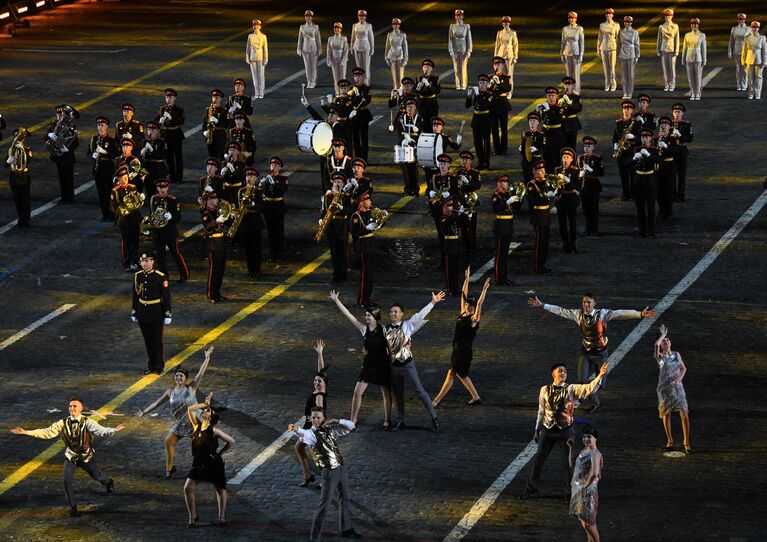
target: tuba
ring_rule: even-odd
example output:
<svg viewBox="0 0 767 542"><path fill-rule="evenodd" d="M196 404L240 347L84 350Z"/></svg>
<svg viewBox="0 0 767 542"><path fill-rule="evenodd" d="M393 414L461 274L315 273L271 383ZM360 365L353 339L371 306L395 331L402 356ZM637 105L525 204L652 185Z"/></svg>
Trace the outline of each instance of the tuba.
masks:
<svg viewBox="0 0 767 542"><path fill-rule="evenodd" d="M164 217L167 211L164 205L160 205L148 215L142 219L140 227L141 234L145 236L149 236L152 229L161 229L168 225L169 220Z"/></svg>
<svg viewBox="0 0 767 542"><path fill-rule="evenodd" d="M341 211L343 207L340 200L343 195L341 191L335 194L322 219L314 238L315 242L319 242L325 234L334 215Z"/></svg>
<svg viewBox="0 0 767 542"><path fill-rule="evenodd" d="M142 194L135 190L131 190L124 195L121 205L117 208L121 216L126 216L140 209L143 205L145 200L142 198Z"/></svg>
<svg viewBox="0 0 767 542"><path fill-rule="evenodd" d="M377 224L379 228L384 226L388 222L392 215L387 211L383 209L377 208L372 208L370 211L370 215L373 222Z"/></svg>
<svg viewBox="0 0 767 542"><path fill-rule="evenodd" d="M50 138L48 150L52 155L57 157L62 155L69 150L69 147L77 136L77 130L73 122L81 117L76 109L69 105L63 105L64 118L59 122L57 122L53 130L53 134Z"/></svg>
<svg viewBox="0 0 767 542"><path fill-rule="evenodd" d="M24 172L28 171L28 157L26 149L23 142L30 133L24 128L20 126L18 133L13 140L9 149L8 150L8 158L12 158L14 162L10 166L12 172Z"/></svg>
<svg viewBox="0 0 767 542"><path fill-rule="evenodd" d="M232 210L235 215L234 221L227 231L227 236L230 240L234 238L246 214L251 213L251 208L255 206L256 202L253 198L253 192L255 189L255 185L248 184L245 188L240 199L240 203L238 208L236 211Z"/></svg>

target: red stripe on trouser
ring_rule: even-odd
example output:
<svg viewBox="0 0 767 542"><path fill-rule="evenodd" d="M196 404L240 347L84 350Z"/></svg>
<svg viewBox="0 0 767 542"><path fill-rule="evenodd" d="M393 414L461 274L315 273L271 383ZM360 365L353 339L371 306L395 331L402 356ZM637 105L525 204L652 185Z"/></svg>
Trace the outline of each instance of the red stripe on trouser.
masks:
<svg viewBox="0 0 767 542"><path fill-rule="evenodd" d="M176 251L179 257L179 259L183 267L184 277L187 278L189 277L189 271L179 247L178 241L176 238Z"/></svg>
<svg viewBox="0 0 767 542"><path fill-rule="evenodd" d="M211 299L211 285L212 279L213 257L213 252L209 252L209 274L207 286L207 295L208 299Z"/></svg>
<svg viewBox="0 0 767 542"><path fill-rule="evenodd" d="M358 304L363 304L364 299L363 298L364 294L365 274L365 253L360 253L361 270L360 281L360 287L358 300Z"/></svg>
<svg viewBox="0 0 767 542"><path fill-rule="evenodd" d="M499 273L500 271L499 267L500 255L500 247L501 243L500 236L498 236L497 239L497 246L495 260L495 275L496 283L500 283L500 277Z"/></svg>

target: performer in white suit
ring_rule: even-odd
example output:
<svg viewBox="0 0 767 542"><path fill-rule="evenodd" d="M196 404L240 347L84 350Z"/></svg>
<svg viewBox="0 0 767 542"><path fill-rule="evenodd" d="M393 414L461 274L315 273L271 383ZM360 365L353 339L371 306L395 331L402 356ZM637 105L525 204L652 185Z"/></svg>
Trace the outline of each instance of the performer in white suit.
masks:
<svg viewBox="0 0 767 542"><path fill-rule="evenodd" d="M673 22L674 11L668 8L664 12L664 23L659 26L656 47L656 53L661 59L664 78L664 91L674 91L676 80L676 59L680 50L679 26Z"/></svg>
<svg viewBox="0 0 767 542"><path fill-rule="evenodd" d="M700 19L696 18L692 18L690 22L691 30L684 37L682 53L682 65L686 67L691 96L689 100L700 100L702 88L702 73L707 61L707 55L706 38L705 34L699 31Z"/></svg>
<svg viewBox="0 0 767 542"><path fill-rule="evenodd" d="M299 29L297 48L297 55L302 57L304 62L307 82L307 88L311 89L316 87L317 79L317 67L319 54L321 50L321 39L319 27L312 22L314 13L310 10L305 10L305 24L301 25Z"/></svg>
<svg viewBox="0 0 767 542"><path fill-rule="evenodd" d="M468 61L471 55L473 48L470 25L463 22L464 14L463 10L459 9L455 11L455 23L451 24L449 28L448 50L450 56L453 60L456 90L466 90L468 83Z"/></svg>
<svg viewBox="0 0 767 542"><path fill-rule="evenodd" d="M326 62L327 66L331 68L333 76L335 92L338 93L338 82L343 79L346 79L347 62L349 55L349 44L346 36L342 35L343 27L341 21L334 23L334 35L327 40Z"/></svg>
<svg viewBox="0 0 767 542"><path fill-rule="evenodd" d="M635 84L635 68L640 57L640 37L638 31L633 28L633 17L629 16L624 16L624 28L618 33L618 57L620 62L622 77L623 99L628 100L632 98Z"/></svg>
<svg viewBox="0 0 767 542"><path fill-rule="evenodd" d="M580 93L581 86L580 75L585 46L584 41L584 29L577 24L577 13L572 11L568 13L568 25L562 28L562 32L560 54L562 63L566 65L566 75L575 79L575 92Z"/></svg>
<svg viewBox="0 0 767 542"><path fill-rule="evenodd" d="M744 40L750 31L750 27L746 23L747 14L741 13L737 13L737 23L731 30L728 48L728 58L734 61L736 69L736 91L743 91L747 90L747 76L746 69L741 60Z"/></svg>
<svg viewBox="0 0 767 542"><path fill-rule="evenodd" d="M399 88L401 79L404 77L404 70L408 62L408 46L406 33L400 31L401 20L395 17L392 21L392 31L388 33L385 46L385 60L387 64L391 69L393 89Z"/></svg>
<svg viewBox="0 0 767 542"><path fill-rule="evenodd" d="M616 64L618 35L620 31L620 25L613 21L614 11L612 8L607 8L605 12L605 22L601 23L599 27L597 46L597 54L601 57L605 79L604 91L615 91L617 87L615 72Z"/></svg>
<svg viewBox="0 0 767 542"><path fill-rule="evenodd" d="M746 67L748 79L748 99L760 99L761 95L763 79L763 69L767 62L767 38L759 33L760 25L759 21L752 21L750 33L745 39L741 58L742 62Z"/></svg>
<svg viewBox="0 0 767 542"><path fill-rule="evenodd" d="M261 32L262 22L257 19L252 21L254 32L248 36L246 48L246 61L249 65L251 70L254 86L254 99L259 99L264 97L265 87L265 68L268 63L268 44L266 35Z"/></svg>
<svg viewBox="0 0 767 542"><path fill-rule="evenodd" d="M365 84L370 86L370 62L374 52L374 32L371 24L367 23L367 12L364 10L359 10L357 14L358 18L358 22L353 25L351 37L351 48L356 62L356 66L365 70Z"/></svg>
<svg viewBox="0 0 767 542"><path fill-rule="evenodd" d="M508 93L508 97L511 98L513 94L514 82L514 66L517 62L518 58L518 41L516 31L510 28L511 20L509 16L505 16L501 19L502 25L502 29L497 32L494 52L494 56L503 58L505 62L511 88Z"/></svg>

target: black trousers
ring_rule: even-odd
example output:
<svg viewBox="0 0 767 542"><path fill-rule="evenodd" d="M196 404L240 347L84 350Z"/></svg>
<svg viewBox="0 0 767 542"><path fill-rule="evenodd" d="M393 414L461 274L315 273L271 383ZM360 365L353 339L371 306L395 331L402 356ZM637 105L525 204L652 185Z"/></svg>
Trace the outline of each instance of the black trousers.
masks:
<svg viewBox="0 0 767 542"><path fill-rule="evenodd" d="M226 153L227 135L225 130L215 130L210 144L207 144L208 156L216 158L221 163L224 159L224 154Z"/></svg>
<svg viewBox="0 0 767 542"><path fill-rule="evenodd" d="M70 508L76 506L76 501L74 497L73 482L75 473L78 467L82 469L93 479L106 486L110 478L102 471L98 467L94 457L87 462L77 459L75 461L65 460L63 467L63 476L65 497Z"/></svg>
<svg viewBox="0 0 767 542"><path fill-rule="evenodd" d="M478 168L488 168L490 163L492 121L490 113L481 115L474 114L471 125L472 127L473 140L477 156L479 163Z"/></svg>
<svg viewBox="0 0 767 542"><path fill-rule="evenodd" d="M565 138L564 133L561 128L557 129L549 129L545 130L546 144L543 150L543 157L547 173L553 173L556 167L561 166L561 157L560 152L564 145Z"/></svg>
<svg viewBox="0 0 767 542"><path fill-rule="evenodd" d="M618 158L617 163L622 189L622 199L627 200L631 198L632 192L632 175L631 162L627 162L620 158Z"/></svg>
<svg viewBox="0 0 767 542"><path fill-rule="evenodd" d="M241 230L238 234L239 243L243 247L245 251L247 268L249 273L254 275L261 272L262 256L262 229L250 231Z"/></svg>
<svg viewBox="0 0 767 542"><path fill-rule="evenodd" d="M507 110L502 112L496 112L492 114L492 143L496 155L501 155L506 153L508 149L508 114Z"/></svg>
<svg viewBox="0 0 767 542"><path fill-rule="evenodd" d="M574 131L564 131L565 141L565 146L575 150L577 149L578 137L578 130Z"/></svg>
<svg viewBox="0 0 767 542"><path fill-rule="evenodd" d="M642 187L634 191L634 198L637 210L638 227L640 235L655 235L656 215L655 205L656 203L656 189L653 187Z"/></svg>
<svg viewBox="0 0 767 542"><path fill-rule="evenodd" d="M352 120L352 133L353 153L355 158L363 158L367 163L368 155L369 139L368 135L369 125L369 120L366 115L361 117L359 114Z"/></svg>
<svg viewBox="0 0 767 542"><path fill-rule="evenodd" d="M61 202L64 203L72 203L74 200L74 163L69 161L55 161L56 165L60 184Z"/></svg>
<svg viewBox="0 0 767 542"><path fill-rule="evenodd" d="M189 278L189 271L180 249L177 237L170 238L155 236L153 239L153 243L156 253L157 263L158 269L167 275L169 275L167 263L166 251L166 247L170 252L177 266L179 273L179 277L185 279Z"/></svg>
<svg viewBox="0 0 767 542"><path fill-rule="evenodd" d="M444 244L444 233L442 230L441 222L442 210L441 206L438 202L437 204L430 205L429 209L429 213L434 221L439 243L440 251L442 251Z"/></svg>
<svg viewBox="0 0 767 542"><path fill-rule="evenodd" d="M18 184L13 181L9 183L12 192L14 203L18 217L17 225L22 226L29 226L31 219L31 194L30 192L31 184L28 180L22 184Z"/></svg>
<svg viewBox="0 0 767 542"><path fill-rule="evenodd" d="M495 283L498 285L508 280L508 272L507 263L508 253L512 237L511 235L500 235L496 234L495 267Z"/></svg>
<svg viewBox="0 0 767 542"><path fill-rule="evenodd" d="M463 281L463 274L462 257L459 249L457 250L452 250L451 253L443 253L443 263L445 278L445 287L452 295L458 295L461 291L461 285Z"/></svg>
<svg viewBox="0 0 767 542"><path fill-rule="evenodd" d="M357 304L365 306L369 305L371 301L370 298L373 288L374 273L376 262L376 255L373 253L360 252L360 278L359 282Z"/></svg>
<svg viewBox="0 0 767 542"><path fill-rule="evenodd" d="M560 236L562 241L562 246L565 251L571 252L576 250L577 224L577 218L578 196L574 193L563 194L557 206L557 212Z"/></svg>
<svg viewBox="0 0 767 542"><path fill-rule="evenodd" d="M675 193L676 173L676 169L666 170L662 167L658 174L658 185L657 196L660 215L664 218L670 218L673 214L673 205Z"/></svg>
<svg viewBox="0 0 767 542"><path fill-rule="evenodd" d="M170 182L181 183L183 182L183 170L184 166L183 161L183 139L169 139L167 141L167 155L166 162L169 170L168 174Z"/></svg>
<svg viewBox="0 0 767 542"><path fill-rule="evenodd" d="M677 178L676 197L682 200L685 198L686 180L688 157L684 152L679 152L675 158L674 162L677 168Z"/></svg>
<svg viewBox="0 0 767 542"><path fill-rule="evenodd" d="M535 233L536 242L534 258L534 270L537 274L544 270L548 254L550 231L550 225L533 225Z"/></svg>
<svg viewBox="0 0 767 542"><path fill-rule="evenodd" d="M123 218L118 222L121 244L121 263L124 268L138 264L138 256L140 236L140 225L141 217L137 211L127 217Z"/></svg>
<svg viewBox="0 0 767 542"><path fill-rule="evenodd" d="M208 255L209 259L209 273L207 287L207 297L211 300L219 300L222 298L221 291L221 286L223 281L224 273L226 265L227 255L225 251L217 251L215 252L209 251Z"/></svg>
<svg viewBox="0 0 767 542"><path fill-rule="evenodd" d="M407 195L418 196L420 192L420 183L417 163L402 163L401 166L403 177L403 192Z"/></svg>
<svg viewBox="0 0 767 542"><path fill-rule="evenodd" d="M334 230L332 223L327 231L326 236L330 251L333 269L333 279L338 280L346 280L347 276L348 262L348 255L347 251L348 239L348 233L344 230L343 234Z"/></svg>
<svg viewBox="0 0 767 542"><path fill-rule="evenodd" d="M138 321L144 340L145 345L148 356L148 369L152 371L162 371L165 363L165 356L163 340L164 328L164 324L162 320L149 322Z"/></svg>
<svg viewBox="0 0 767 542"><path fill-rule="evenodd" d="M113 188L113 180L114 176L112 171L109 168L101 166L95 171L94 178L97 191L98 200L102 215L102 218L108 220L114 220L114 215L110 208L110 199L111 191Z"/></svg>
<svg viewBox="0 0 767 542"><path fill-rule="evenodd" d="M285 229L284 225L285 217L285 210L284 203L271 204L266 203L263 213L266 225L270 257L272 261L276 261L280 259L284 250L285 242Z"/></svg>
<svg viewBox="0 0 767 542"><path fill-rule="evenodd" d="M581 201L586 222L585 231L587 235L598 233L599 227L599 192L581 192Z"/></svg>
<svg viewBox="0 0 767 542"><path fill-rule="evenodd" d="M569 448L566 441L572 436L572 425L564 429L560 429L555 426L550 430L542 426L539 431L538 448L533 463L530 476L527 484L529 489L537 489L537 484L539 480L543 466L546 460L555 446L560 448L562 456L562 465L565 473L564 486L569 490L572 475L569 463Z"/></svg>
<svg viewBox="0 0 767 542"><path fill-rule="evenodd" d="M470 252L475 250L477 245L476 238L477 240L477 213L473 213L471 217L464 216L460 222L461 234L465 250Z"/></svg>

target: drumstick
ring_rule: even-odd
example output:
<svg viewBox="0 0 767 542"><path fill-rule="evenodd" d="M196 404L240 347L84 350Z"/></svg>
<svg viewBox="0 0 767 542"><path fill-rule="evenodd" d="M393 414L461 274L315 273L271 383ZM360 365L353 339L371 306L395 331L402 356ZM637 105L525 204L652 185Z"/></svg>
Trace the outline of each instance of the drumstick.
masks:
<svg viewBox="0 0 767 542"><path fill-rule="evenodd" d="M461 134L465 124L465 121L461 121L461 125L458 133Z"/></svg>
<svg viewBox="0 0 767 542"><path fill-rule="evenodd" d="M302 98L306 99L305 98L305 88L306 84L304 83L301 84L302 92Z"/></svg>

